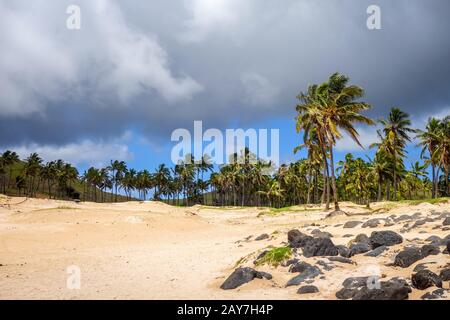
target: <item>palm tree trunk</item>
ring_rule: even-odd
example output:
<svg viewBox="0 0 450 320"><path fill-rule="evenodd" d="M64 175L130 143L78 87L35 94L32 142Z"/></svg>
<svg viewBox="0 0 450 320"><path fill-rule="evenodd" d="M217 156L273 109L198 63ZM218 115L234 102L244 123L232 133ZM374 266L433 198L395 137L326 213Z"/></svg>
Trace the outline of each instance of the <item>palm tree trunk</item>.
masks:
<svg viewBox="0 0 450 320"><path fill-rule="evenodd" d="M433 163L431 164L432 168L432 198L434 199L436 197L435 180L435 173L436 169L434 164Z"/></svg>
<svg viewBox="0 0 450 320"><path fill-rule="evenodd" d="M331 143L329 144L330 152L330 161L331 175L333 191L334 198L334 202L335 210L338 211L340 210L338 200L338 194L336 184L336 179L334 169L334 168L333 147Z"/></svg>
<svg viewBox="0 0 450 320"><path fill-rule="evenodd" d="M381 200L382 190L381 179L378 179L378 187L377 198L377 202L380 202Z"/></svg>
<svg viewBox="0 0 450 320"><path fill-rule="evenodd" d="M397 201L397 180L396 163L396 155L394 151L394 160L393 175L393 179L394 195L393 200L396 201Z"/></svg>
<svg viewBox="0 0 450 320"><path fill-rule="evenodd" d="M391 200L390 189L391 185L389 180L387 180L386 183L386 200L389 201Z"/></svg>

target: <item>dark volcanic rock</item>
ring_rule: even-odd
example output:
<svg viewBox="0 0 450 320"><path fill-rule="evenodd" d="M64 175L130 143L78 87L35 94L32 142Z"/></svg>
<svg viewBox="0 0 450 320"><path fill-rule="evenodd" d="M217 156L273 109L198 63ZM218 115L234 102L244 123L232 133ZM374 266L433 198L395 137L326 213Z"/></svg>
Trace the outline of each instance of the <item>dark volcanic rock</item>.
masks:
<svg viewBox="0 0 450 320"><path fill-rule="evenodd" d="M440 299L444 294L444 290L442 289L437 289L431 292L431 293L429 292L421 296L421 298L425 300L429 300Z"/></svg>
<svg viewBox="0 0 450 320"><path fill-rule="evenodd" d="M255 237L255 241L259 241L261 240L268 239L269 237L269 235L267 234L262 234L256 238Z"/></svg>
<svg viewBox="0 0 450 320"><path fill-rule="evenodd" d="M363 256L376 257L377 257L382 253L388 249L387 246L380 246L368 252Z"/></svg>
<svg viewBox="0 0 450 320"><path fill-rule="evenodd" d="M299 294L308 294L315 293L319 292L318 288L315 286L311 285L307 285L299 288L297 292Z"/></svg>
<svg viewBox="0 0 450 320"><path fill-rule="evenodd" d="M337 245L336 247L338 250L338 254L343 257L350 257L350 249L343 245Z"/></svg>
<svg viewBox="0 0 450 320"><path fill-rule="evenodd" d="M287 267L296 263L300 260L296 258L292 259L290 259L283 263L282 262L282 266Z"/></svg>
<svg viewBox="0 0 450 320"><path fill-rule="evenodd" d="M450 225L450 217L446 217L443 222L443 225L446 226Z"/></svg>
<svg viewBox="0 0 450 320"><path fill-rule="evenodd" d="M270 280L273 277L269 274L264 272L260 272L248 267L243 268L237 268L224 282L220 287L221 289L225 290L234 289L246 283L252 281L255 277L260 279L265 278Z"/></svg>
<svg viewBox="0 0 450 320"><path fill-rule="evenodd" d="M313 266L305 262L297 262L293 264L292 264L289 269L289 272L294 273L300 273L305 271L310 270L314 268Z"/></svg>
<svg viewBox="0 0 450 320"><path fill-rule="evenodd" d="M370 242L370 240L368 236L364 234L358 234L354 240L354 243L365 243L369 244Z"/></svg>
<svg viewBox="0 0 450 320"><path fill-rule="evenodd" d="M414 267L413 272L416 272L427 269L427 265L430 264L435 264L435 262L429 262L425 263L421 263L417 264L415 268Z"/></svg>
<svg viewBox="0 0 450 320"><path fill-rule="evenodd" d="M344 237L342 238L346 238L351 237L354 235L352 234L346 234L342 236Z"/></svg>
<svg viewBox="0 0 450 320"><path fill-rule="evenodd" d="M352 289L361 287L367 285L367 284L369 277L365 276L366 277L352 277L345 279L343 283L342 284L343 287L347 289Z"/></svg>
<svg viewBox="0 0 450 320"><path fill-rule="evenodd" d="M335 262L337 262L349 264L354 264L355 262L348 258L344 257L336 256L338 257L328 257L328 260Z"/></svg>
<svg viewBox="0 0 450 320"><path fill-rule="evenodd" d="M298 230L294 229L295 230L290 230L288 233L288 241L290 246L294 248L299 248L303 247L306 241L310 239L314 239L312 237L307 235L303 233Z"/></svg>
<svg viewBox="0 0 450 320"><path fill-rule="evenodd" d="M348 278L343 283L343 288L336 292L336 298L341 299L366 300L401 300L406 299L411 291L411 289L407 283L402 279L395 278L384 282L373 282L371 277L358 277L354 278ZM374 277L375 281L378 278Z"/></svg>
<svg viewBox="0 0 450 320"><path fill-rule="evenodd" d="M411 220L412 218L411 216L407 215L401 215L401 216L393 220L396 222L405 221Z"/></svg>
<svg viewBox="0 0 450 320"><path fill-rule="evenodd" d="M407 248L397 254L395 258L394 265L399 267L406 268L410 266L416 262L422 259L422 257L421 250L416 248Z"/></svg>
<svg viewBox="0 0 450 320"><path fill-rule="evenodd" d="M371 219L365 222L362 226L362 228L366 228L368 227L373 228L377 227L380 223L380 219L374 218L376 219Z"/></svg>
<svg viewBox="0 0 450 320"><path fill-rule="evenodd" d="M411 278L412 282L412 285L416 288L420 290L423 290L428 288L432 286L436 286L440 288L442 288L442 281L439 276L432 272L433 271L427 270L425 269L420 271L415 274L413 274Z"/></svg>
<svg viewBox="0 0 450 320"><path fill-rule="evenodd" d="M421 253L424 258L430 255L436 255L440 253L440 250L438 246L428 244L421 247Z"/></svg>
<svg viewBox="0 0 450 320"><path fill-rule="evenodd" d="M365 253L371 250L369 244L365 243L355 243L350 246L350 253L349 257L353 256L353 255Z"/></svg>
<svg viewBox="0 0 450 320"><path fill-rule="evenodd" d="M314 237L321 238L330 238L334 236L331 233L322 231L320 229L316 229L311 232L311 233Z"/></svg>
<svg viewBox="0 0 450 320"><path fill-rule="evenodd" d="M443 281L450 281L450 268L445 269L441 270L439 276L442 280Z"/></svg>
<svg viewBox="0 0 450 320"><path fill-rule="evenodd" d="M429 237L425 240L432 243L431 244L439 245L441 243L442 239L439 237L434 235Z"/></svg>
<svg viewBox="0 0 450 320"><path fill-rule="evenodd" d="M372 249L374 249L381 246L390 246L402 243L403 241L403 237L398 234L392 231L376 231L371 234L370 238L369 238Z"/></svg>
<svg viewBox="0 0 450 320"><path fill-rule="evenodd" d="M311 238L313 239L308 239L303 247L303 254L305 257L322 256L334 256L338 255L338 250L331 240L328 238Z"/></svg>
<svg viewBox="0 0 450 320"><path fill-rule="evenodd" d="M353 300L403 300L407 299L409 294L412 290L404 279L392 279L388 281L379 282L379 286L375 286L371 288L367 286L362 287L353 295Z"/></svg>
<svg viewBox="0 0 450 320"><path fill-rule="evenodd" d="M333 269L334 269L335 265L332 263L328 263L322 260L320 260L315 263L321 266L321 267L327 271L329 271Z"/></svg>
<svg viewBox="0 0 450 320"><path fill-rule="evenodd" d="M311 267L304 268L306 269L298 275L292 278L286 283L286 287L294 285L298 285L306 280L313 279L322 273L318 267L308 265Z"/></svg>
<svg viewBox="0 0 450 320"><path fill-rule="evenodd" d="M362 223L361 221L349 221L345 223L343 227L344 228L353 228Z"/></svg>

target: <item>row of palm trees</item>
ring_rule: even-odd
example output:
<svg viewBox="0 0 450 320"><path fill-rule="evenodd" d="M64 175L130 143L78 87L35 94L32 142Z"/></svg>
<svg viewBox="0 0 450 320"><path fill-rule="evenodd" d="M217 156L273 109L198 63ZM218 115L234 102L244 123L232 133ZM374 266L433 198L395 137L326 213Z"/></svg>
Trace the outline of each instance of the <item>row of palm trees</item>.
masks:
<svg viewBox="0 0 450 320"><path fill-rule="evenodd" d="M227 164L220 166L216 172L207 155L197 160L191 155L171 169L162 163L152 172L145 170L138 171L128 167L124 161L112 161L104 168L90 168L80 175L75 167L60 160L45 163L35 152L22 161L14 151L6 151L0 157L0 180L3 193L14 191L30 196L43 193L56 198L79 198L83 200L104 202L137 199L151 199L167 201L176 205L206 204L244 206L270 206L279 207L300 204L324 204L328 210L333 200L335 210L339 210L339 199L369 205L371 201L412 199L450 195L450 116L440 119L430 118L424 131L412 129L409 115L398 108L392 108L387 118L374 121L362 113L372 107L368 103L360 101L365 92L360 86L350 85L348 76L335 73L324 83L310 86L298 96L296 131L303 134L302 142L293 152L306 149L306 158L274 168L271 163L260 159L247 148L231 156ZM335 163L334 149L337 142L345 133L361 146L356 124L374 125L378 122L382 128L376 131L380 140L369 147L376 150L373 159L354 158L353 154L347 154L344 160ZM421 162L411 163L410 170L406 169L407 145L417 138L422 149ZM431 167L431 173L426 172Z"/></svg>
<svg viewBox="0 0 450 320"><path fill-rule="evenodd" d="M80 196L73 187L73 183L78 180L78 171L74 166L61 160L51 161L44 164L42 159L37 153L33 153L21 162L17 153L13 151L7 150L0 157L0 176L2 183L3 193L7 193L12 190L16 190L18 195L36 196L37 192L46 193L49 197L62 198L66 197L71 198L76 198ZM13 171L19 171L17 174Z"/></svg>
<svg viewBox="0 0 450 320"><path fill-rule="evenodd" d="M376 122L360 113L372 107L367 103L358 100L364 96L364 90L357 86L348 84L350 78L335 72L325 83L309 86L306 93L301 93L298 97L300 103L297 106L297 132L303 132L303 143L293 151L307 148L308 180L318 181L318 171L322 170L323 192L322 200L329 210L330 196L332 191L335 210L339 210L338 198L368 203L372 200L380 201L384 196L386 200L399 200L399 188L402 188L401 198L412 198L411 191L420 184L425 191L429 180L425 170L430 164L432 168L431 197L449 195L450 151L450 116L441 120L430 118L425 131L413 129L408 114L397 108L392 108L387 119L377 120L383 128L377 131L380 141L369 146L376 149L375 158L365 162L362 158L354 159L350 153L339 165L340 176L336 180L333 152L336 141L342 138L343 131L361 146L355 124L360 123L373 126ZM423 165L418 162L411 165L411 171L405 170L406 145L412 141L413 135L421 142ZM444 189L439 187L439 180L444 185ZM404 195L405 187L408 194Z"/></svg>

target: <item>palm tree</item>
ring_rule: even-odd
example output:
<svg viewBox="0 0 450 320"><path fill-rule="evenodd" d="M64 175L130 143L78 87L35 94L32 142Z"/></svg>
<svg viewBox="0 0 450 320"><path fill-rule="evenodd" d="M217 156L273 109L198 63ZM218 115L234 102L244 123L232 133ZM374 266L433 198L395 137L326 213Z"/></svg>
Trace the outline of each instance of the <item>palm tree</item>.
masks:
<svg viewBox="0 0 450 320"><path fill-rule="evenodd" d="M117 161L119 160L112 161L112 159L110 165L108 168L112 173L112 180L114 187L114 201L117 202L118 189L120 184L120 182L126 170L126 165L124 161Z"/></svg>
<svg viewBox="0 0 450 320"><path fill-rule="evenodd" d="M439 144L439 136L441 125L441 121L435 118L429 118L426 127L426 131L418 130L418 134L417 136L421 141L418 146L422 146L421 156L424 160L424 155L427 150L429 154L427 161L431 165L432 169L432 198L435 198L437 195L437 175L436 168L438 165L438 159L436 159L435 151Z"/></svg>
<svg viewBox="0 0 450 320"><path fill-rule="evenodd" d="M299 98L303 104L297 105L297 133L302 129L310 133L314 127L317 133L318 141L321 147L327 172L327 177L329 176L327 158L327 151L328 149L330 160L331 182L333 190L335 211L339 211L338 196L334 166L333 148L337 139L342 139L342 134L340 130L345 131L357 144L361 146L358 137L358 133L354 126L355 121L356 122L372 125L373 121L369 118L361 114L361 112L370 108L368 103L356 101L364 95L364 90L358 86L348 85L349 78L338 73L331 75L328 81L319 86L310 86L307 94L301 94Z"/></svg>
<svg viewBox="0 0 450 320"><path fill-rule="evenodd" d="M343 138L339 129L344 131L360 146L362 146L358 139L359 135L354 126L355 122L363 123L369 125L374 124L373 120L361 114L361 112L371 108L368 103L356 101L364 95L364 90L358 86L352 85L348 86L349 78L336 72L330 77L327 85L328 89L323 112L324 116L325 130L329 144L330 158L331 176L334 195L334 203L336 211L340 210L338 202L338 194L336 186L336 179L334 170L333 147L338 139Z"/></svg>
<svg viewBox="0 0 450 320"><path fill-rule="evenodd" d="M393 162L393 178L394 196L394 200L397 200L397 190L398 166L404 156L406 152L404 149L406 145L406 143L411 141L408 133L412 133L416 132L414 129L410 128L411 122L408 114L402 111L398 108L395 107L391 109L388 120L381 119L380 122L384 127L383 129L385 138L386 151L392 156Z"/></svg>
<svg viewBox="0 0 450 320"><path fill-rule="evenodd" d="M436 148L431 158L436 158L440 166L443 170L445 174L444 177L445 195L450 195L449 173L450 175L450 116L446 116L441 122L438 132L438 139L439 143Z"/></svg>
<svg viewBox="0 0 450 320"><path fill-rule="evenodd" d="M33 196L35 191L35 180L37 176L38 178L39 171L41 167L42 160L37 153L33 153L25 160L24 171L25 177L27 178L28 182L28 195Z"/></svg>
<svg viewBox="0 0 450 320"><path fill-rule="evenodd" d="M166 164L160 164L156 170L155 174L154 175L155 186L156 190L155 189L154 199L159 200L161 199L161 194L162 194L164 190L163 190L167 185L170 179L170 170L164 165Z"/></svg>
<svg viewBox="0 0 450 320"><path fill-rule="evenodd" d="M20 161L19 157L17 153L9 150L7 150L1 155L2 163L3 161L3 166L8 167L9 171L7 184L8 188L11 184L12 174L14 164ZM6 188L4 185L4 192L6 192Z"/></svg>

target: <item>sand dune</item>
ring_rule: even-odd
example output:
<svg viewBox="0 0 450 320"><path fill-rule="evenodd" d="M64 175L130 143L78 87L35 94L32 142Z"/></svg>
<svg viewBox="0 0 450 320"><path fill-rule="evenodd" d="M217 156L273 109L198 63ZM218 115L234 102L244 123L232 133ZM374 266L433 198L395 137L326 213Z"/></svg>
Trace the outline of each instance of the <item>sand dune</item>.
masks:
<svg viewBox="0 0 450 320"><path fill-rule="evenodd" d="M133 202L112 204L84 203L39 199L0 197L0 299L336 299L335 294L345 278L379 272L381 277L387 279L398 276L409 280L417 264L430 262L429 269L436 272L449 265L450 259L448 254L431 255L407 268L389 266L395 255L407 245L422 245L430 235L445 237L450 233L438 218L438 213L450 212L450 204L421 204L416 206L400 205L388 211L381 209L376 214L352 203L343 203L341 208L352 215L325 219L328 213L318 207L310 208L298 207L289 211L275 213L263 208L216 208L197 206L186 208L178 208L157 202ZM331 233L333 244L346 246L357 234L364 233L368 235L375 230L393 230L402 234L405 243L393 246L379 257L375 258L359 255L352 256L353 265L329 261L324 257L301 258L305 262L316 264L321 259L334 267L330 271L323 270L323 276L314 280L314 285L319 288L319 293L300 295L296 293L298 286L285 287L286 282L294 275L285 267L259 266L258 270L272 273L272 280L256 279L234 290L223 290L219 287L234 269L238 260L246 256L250 257L240 265L256 268L252 262L257 253L271 245L279 246L287 243L287 232L294 228L308 234L315 229ZM420 213L417 219L436 217L426 223L410 229L401 222L384 225L393 216L410 215ZM81 272L81 289L67 289L67 266L77 265ZM344 222L357 220L364 222L372 218L389 218L375 227L362 227L362 223L353 228L342 228ZM413 289L409 299L417 299L436 288L424 290ZM268 233L269 239L255 241L256 236ZM448 280L444 285L444 290L449 288ZM382 202L375 207L384 208ZM447 292L443 299L450 299Z"/></svg>

